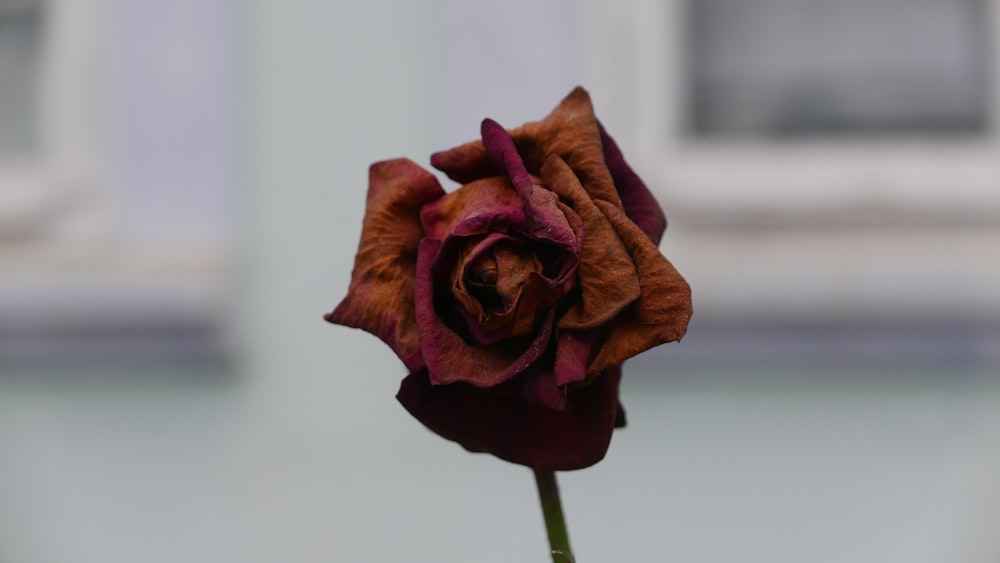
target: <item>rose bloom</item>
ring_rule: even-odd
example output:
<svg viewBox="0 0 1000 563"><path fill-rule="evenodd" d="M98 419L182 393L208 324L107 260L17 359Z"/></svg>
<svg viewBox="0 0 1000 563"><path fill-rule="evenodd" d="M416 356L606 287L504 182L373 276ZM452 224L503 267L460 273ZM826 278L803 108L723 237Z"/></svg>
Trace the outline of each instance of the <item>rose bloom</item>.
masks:
<svg viewBox="0 0 1000 563"><path fill-rule="evenodd" d="M625 425L618 392L622 361L659 344L682 338L692 312L689 286L657 247L667 223L660 207L595 117L587 92L578 87L547 117L508 132L489 118L482 123L482 139L433 155L430 163L463 186L445 194L435 176L406 158L372 164L364 222L348 295L325 319L331 322L365 330L387 342L410 370L396 398L426 427L474 452L487 452L509 461L539 469L564 470L588 467L604 458L614 427Z"/></svg>

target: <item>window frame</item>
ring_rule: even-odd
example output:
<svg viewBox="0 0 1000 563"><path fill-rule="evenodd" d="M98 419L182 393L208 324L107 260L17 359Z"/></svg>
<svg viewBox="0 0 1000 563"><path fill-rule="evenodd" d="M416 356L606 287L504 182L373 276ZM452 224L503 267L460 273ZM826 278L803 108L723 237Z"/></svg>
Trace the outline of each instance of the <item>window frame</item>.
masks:
<svg viewBox="0 0 1000 563"><path fill-rule="evenodd" d="M599 113L629 152L663 201L668 201L674 213L711 222L725 216L741 215L773 224L794 213L813 214L835 223L834 210L875 209L882 215L953 217L958 221L994 225L1000 205L1000 122L1000 72L991 76L991 101L985 134L954 137L943 139L908 137L773 140L697 138L688 134L685 119L685 0L646 1L642 0L610 4L594 0L586 2L585 19L587 74L591 84L602 90ZM993 39L989 44L991 60L1000 62L1000 0L987 0Z"/></svg>
<svg viewBox="0 0 1000 563"><path fill-rule="evenodd" d="M44 19L39 73L38 144L36 154L26 158L0 162L0 207L3 211L0 220L14 231L17 239L44 239L54 245L71 241L75 244L94 243L106 237L112 220L108 194L109 181L106 163L109 150L109 140L101 125L107 111L108 93L101 85L106 71L101 62L107 59L107 24L110 20L111 9L107 0L81 2L70 0L45 0L41 7ZM0 244L11 244L0 238Z"/></svg>
<svg viewBox="0 0 1000 563"><path fill-rule="evenodd" d="M135 72L128 65L150 64L147 57L120 57L122 52L133 54L145 48L145 36L120 34L129 10L161 8L167 17L198 18L215 9L210 25L235 26L237 13L231 1L170 3L166 0L149 0L145 6L104 0L44 0L45 15L39 153L31 161L0 166L0 226L22 218L25 229L0 239L0 365L54 361L125 361L226 363L231 360L233 335L232 259L237 237L232 223L224 226L227 232L188 239L138 236L128 223L138 221L128 203L142 196L134 193L137 166L120 150L134 132L122 132L123 108L143 108L142 90L123 89L118 80ZM219 34L220 49L228 51L210 59L206 83L189 97L210 108L232 106L234 93L230 83L229 34ZM235 141L227 131L219 135L222 174L219 187L229 212L235 211L232 189ZM218 118L225 127L235 117L228 115ZM146 208L157 205L155 200L146 201Z"/></svg>

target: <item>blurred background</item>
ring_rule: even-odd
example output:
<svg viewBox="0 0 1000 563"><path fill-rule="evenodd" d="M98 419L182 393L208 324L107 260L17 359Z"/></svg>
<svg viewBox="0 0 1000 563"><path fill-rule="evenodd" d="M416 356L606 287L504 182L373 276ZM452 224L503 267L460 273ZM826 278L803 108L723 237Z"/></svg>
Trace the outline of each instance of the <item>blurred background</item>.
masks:
<svg viewBox="0 0 1000 563"><path fill-rule="evenodd" d="M456 0L337 2L314 0L0 0L0 563L214 562L547 561L545 537L530 471L486 456L468 454L412 421L393 398L404 368L377 338L320 320L345 294L362 218L369 163L403 155L425 164L430 153L475 138L486 115L509 127L543 117L578 83L589 89L599 116L658 197L671 222L662 249L694 287L695 315L686 338L629 361L622 391L631 426L617 433L605 462L560 477L577 561L993 562L1000 559L1000 104L997 0L736 0L467 2Z"/></svg>

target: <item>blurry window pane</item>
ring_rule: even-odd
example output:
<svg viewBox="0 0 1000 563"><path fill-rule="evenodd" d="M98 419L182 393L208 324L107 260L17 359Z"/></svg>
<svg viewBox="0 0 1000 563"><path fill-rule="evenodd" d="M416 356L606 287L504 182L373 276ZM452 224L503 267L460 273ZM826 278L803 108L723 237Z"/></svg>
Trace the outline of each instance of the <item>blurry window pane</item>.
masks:
<svg viewBox="0 0 1000 563"><path fill-rule="evenodd" d="M689 130L695 134L780 136L789 135L974 132L986 126L989 91L988 19L984 0L689 0Z"/></svg>
<svg viewBox="0 0 1000 563"><path fill-rule="evenodd" d="M40 0L0 0L0 159L30 155L35 151L37 140L39 78L42 31L42 13Z"/></svg>

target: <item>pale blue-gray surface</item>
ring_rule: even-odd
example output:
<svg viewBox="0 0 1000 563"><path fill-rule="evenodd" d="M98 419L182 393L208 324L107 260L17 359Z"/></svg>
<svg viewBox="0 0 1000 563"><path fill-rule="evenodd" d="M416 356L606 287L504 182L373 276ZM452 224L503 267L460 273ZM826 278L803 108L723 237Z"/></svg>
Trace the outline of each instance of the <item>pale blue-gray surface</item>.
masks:
<svg viewBox="0 0 1000 563"><path fill-rule="evenodd" d="M283 410L280 397L260 397L242 379L209 373L7 373L0 384L0 560L13 562L440 561L544 561L545 541L529 471L485 456L472 456L419 427L391 398L398 369L389 366L367 375L343 397L334 382L317 389L299 388L301 409ZM1000 553L991 525L1000 513L1000 382L995 372L943 368L926 370L882 366L865 368L687 369L671 375L634 370L628 373L623 390L631 425L616 435L608 458L597 467L561 476L573 543L583 561L638 560L704 562L756 561L879 562L991 561ZM331 369L321 377L341 379L346 375Z"/></svg>

